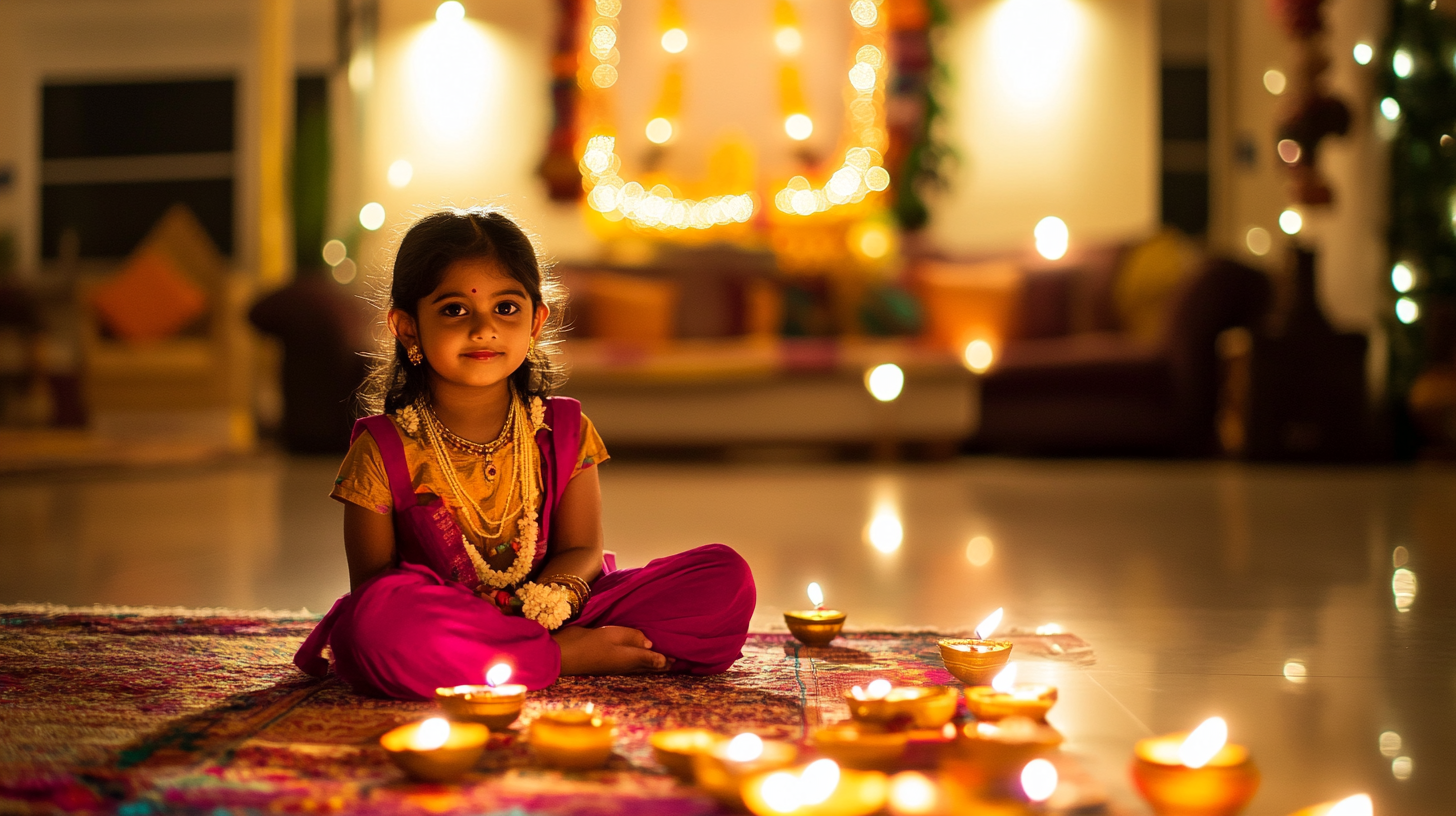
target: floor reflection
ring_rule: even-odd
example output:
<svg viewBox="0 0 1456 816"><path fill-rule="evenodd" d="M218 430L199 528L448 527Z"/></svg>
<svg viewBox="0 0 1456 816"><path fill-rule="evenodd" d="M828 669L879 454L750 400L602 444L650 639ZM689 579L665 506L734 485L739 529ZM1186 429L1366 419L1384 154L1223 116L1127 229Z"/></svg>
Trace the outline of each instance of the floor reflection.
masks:
<svg viewBox="0 0 1456 816"><path fill-rule="evenodd" d="M1447 814L1456 788L1448 773L1456 762L1456 471L1436 468L1306 469L1218 464L976 461L918 466L608 464L603 473L608 542L627 566L709 541L727 542L748 557L758 579L761 624L802 605L807 584L817 581L851 628L925 626L967 629L1003 605L1008 628L1059 626L1092 642L1098 659L1091 668L1029 659L1021 663L1024 681L1056 683L1062 696L1052 718L1118 799L1140 813L1125 775L1133 741L1145 735L1189 729L1214 714L1228 720L1231 740L1250 746L1265 776L1250 813L1276 815L1366 790L1375 798L1377 814ZM341 543L341 508L326 497L336 461L282 458L209 469L0 480L0 601L325 609L347 586Z"/></svg>

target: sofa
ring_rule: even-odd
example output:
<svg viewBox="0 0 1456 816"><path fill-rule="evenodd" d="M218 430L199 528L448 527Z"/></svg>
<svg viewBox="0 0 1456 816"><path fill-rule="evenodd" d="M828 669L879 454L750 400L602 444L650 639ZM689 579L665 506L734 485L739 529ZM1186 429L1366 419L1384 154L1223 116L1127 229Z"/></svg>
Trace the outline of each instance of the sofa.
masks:
<svg viewBox="0 0 1456 816"><path fill-rule="evenodd" d="M996 347L995 361L980 379L980 423L968 446L971 450L1009 454L1076 455L1208 455L1220 451L1216 426L1220 373L1216 339L1228 328L1260 328L1271 301L1271 284L1264 273L1226 258L1204 257L1188 240L1166 232L1142 244L1095 249L1053 265L1045 261L956 263L930 259L913 272L928 315L927 337L931 342L959 344L982 335ZM958 272L967 288L986 290L979 309L947 316L937 304L944 304Z"/></svg>

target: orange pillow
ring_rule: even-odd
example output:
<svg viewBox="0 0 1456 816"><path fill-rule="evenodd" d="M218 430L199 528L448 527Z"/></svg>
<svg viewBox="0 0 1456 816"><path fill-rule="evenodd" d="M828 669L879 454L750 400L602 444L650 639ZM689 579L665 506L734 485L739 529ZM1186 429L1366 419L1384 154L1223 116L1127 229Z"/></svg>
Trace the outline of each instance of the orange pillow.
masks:
<svg viewBox="0 0 1456 816"><path fill-rule="evenodd" d="M168 254L156 248L145 247L132 255L120 272L93 291L92 302L102 323L115 335L128 343L141 344L159 341L172 336L199 318L207 309L206 293L181 272Z"/></svg>

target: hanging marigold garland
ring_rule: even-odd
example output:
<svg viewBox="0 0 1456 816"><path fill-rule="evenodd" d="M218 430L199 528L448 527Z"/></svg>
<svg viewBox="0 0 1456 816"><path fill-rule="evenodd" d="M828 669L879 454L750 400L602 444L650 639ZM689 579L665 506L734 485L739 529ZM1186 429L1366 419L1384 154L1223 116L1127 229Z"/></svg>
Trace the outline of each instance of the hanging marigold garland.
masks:
<svg viewBox="0 0 1456 816"><path fill-rule="evenodd" d="M548 138L547 149L537 173L546 181L549 196L553 201L570 202L580 201L583 196L582 178L575 152L578 137L577 116L580 91L577 75L583 5L590 0L558 0L558 23L551 60L551 89L553 124Z"/></svg>
<svg viewBox="0 0 1456 816"><path fill-rule="evenodd" d="M937 126L944 118L945 110L939 95L950 82L949 68L939 57L937 42L940 33L949 21L949 13L943 0L887 0L891 42L892 76L889 85L887 111L889 142L884 163L892 174L892 210L902 228L913 231L925 226L929 219L929 211L923 197L926 188L946 187L948 166L955 157L955 151L944 139Z"/></svg>

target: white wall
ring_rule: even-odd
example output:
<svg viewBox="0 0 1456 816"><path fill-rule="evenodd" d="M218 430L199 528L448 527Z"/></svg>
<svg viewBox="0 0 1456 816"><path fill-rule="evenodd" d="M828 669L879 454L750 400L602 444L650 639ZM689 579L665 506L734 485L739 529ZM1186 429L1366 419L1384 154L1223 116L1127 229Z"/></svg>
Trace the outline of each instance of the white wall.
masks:
<svg viewBox="0 0 1456 816"><path fill-rule="evenodd" d="M976 253L1029 247L1035 221L1051 213L1067 220L1075 243L1138 236L1157 222L1156 21L1151 0L959 0L951 5L956 22L945 41L953 73L951 138L964 157L949 193L938 196L930 236L955 253ZM417 206L497 200L510 205L541 233L556 257L591 258L603 252L575 206L551 203L535 173L550 125L548 60L555 23L553 2L466 2L483 78L474 86L452 91L477 101L474 120L456 140L432 135L420 105L410 50L433 19L436 0L383 0L373 88L360 96L336 137L336 181L330 222L339 235L353 229L359 206L370 200L384 203L391 221L369 237L361 258L367 269ZM24 262L35 262L38 210L38 88L43 80L236 75L243 111L253 98L255 15L247 0L132 0L0 0L0 132L0 163L15 163L19 176L9 195L0 194L0 222L17 226ZM764 175L787 168L789 147L778 134L776 88L758 64L771 7L767 0L740 3L732 15L708 0L684 2L691 32L697 12L705 63L690 63L684 113L690 128L669 159L687 177L698 173L709 146L725 128L737 126L753 135ZM832 56L806 67L806 89L816 110L814 147L832 151L842 115L838 85L842 67ZM323 68L333 59L330 0L298 0L295 42L300 65ZM246 267L255 241L253 168L256 134L245 114L239 146L238 259ZM848 34L819 20L841 0L803 0L807 59ZM630 80L624 68L620 126L634 137L656 93L655 83ZM415 164L416 179L402 191L384 180L389 164L402 156ZM1066 10L1071 25L1063 32L1016 13ZM708 45L742 41L740 65L724 62L728 51ZM639 12L629 1L624 26Z"/></svg>
<svg viewBox="0 0 1456 816"><path fill-rule="evenodd" d="M948 194L936 197L931 235L946 250L961 253L1031 249L1034 224L1048 214L1067 221L1074 245L1144 235L1158 224L1158 72L1155 3L1145 0L964 0L954 5L956 20L943 46L950 55L954 84L947 97L951 112L949 136L963 158Z"/></svg>
<svg viewBox="0 0 1456 816"><path fill-rule="evenodd" d="M8 193L0 193L0 226L14 226L18 236L21 269L33 269L38 263L40 86L48 81L96 81L234 77L238 80L239 139L237 143L236 262L245 269L251 265L256 239L256 127L248 113L256 94L255 75L256 12L249 0L130 0L0 0L0 159L16 168L16 177ZM333 59L331 0L295 0L296 24L294 42L299 68L313 70L327 67Z"/></svg>

